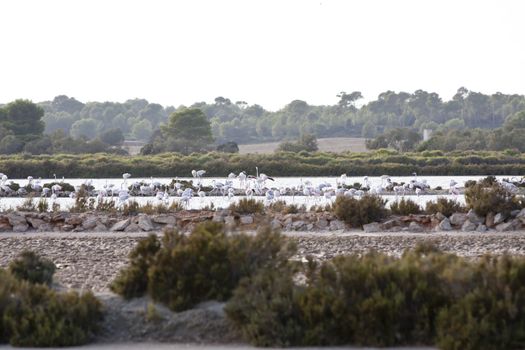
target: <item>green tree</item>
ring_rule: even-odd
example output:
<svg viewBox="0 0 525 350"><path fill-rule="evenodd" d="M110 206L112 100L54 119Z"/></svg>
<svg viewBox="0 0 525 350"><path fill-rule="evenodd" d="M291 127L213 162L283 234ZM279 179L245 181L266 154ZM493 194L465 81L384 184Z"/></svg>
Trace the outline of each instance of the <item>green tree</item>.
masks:
<svg viewBox="0 0 525 350"><path fill-rule="evenodd" d="M199 109L185 109L171 114L167 125L161 126L162 137L166 140L169 148L165 151L175 151L187 154L194 152L198 152L206 150L213 143L213 139L211 129L211 125L203 112Z"/></svg>
<svg viewBox="0 0 525 350"><path fill-rule="evenodd" d="M139 140L146 140L151 136L152 132L152 126L150 121L146 120L144 120L137 122L133 127L132 132L135 138Z"/></svg>
<svg viewBox="0 0 525 350"><path fill-rule="evenodd" d="M6 135L0 142L0 154L11 154L21 152L24 146L24 143L14 135Z"/></svg>
<svg viewBox="0 0 525 350"><path fill-rule="evenodd" d="M124 136L121 130L116 128L114 128L105 132L100 135L100 140L105 143L111 145L115 146L120 145L122 144L124 140Z"/></svg>
<svg viewBox="0 0 525 350"><path fill-rule="evenodd" d="M44 122L41 120L44 114L44 110L39 106L28 100L19 99L10 103L6 106L0 122L3 126L10 130L17 136L24 138L38 136L42 135L45 127Z"/></svg>
<svg viewBox="0 0 525 350"><path fill-rule="evenodd" d="M510 116L506 119L504 124L504 128L508 130L516 129L520 128L521 129L525 129L525 110L524 110Z"/></svg>
<svg viewBox="0 0 525 350"><path fill-rule="evenodd" d="M82 119L75 122L71 127L70 133L73 138L79 138L83 136L89 139L95 138L98 132L99 123L95 119L91 118L85 118L87 119Z"/></svg>

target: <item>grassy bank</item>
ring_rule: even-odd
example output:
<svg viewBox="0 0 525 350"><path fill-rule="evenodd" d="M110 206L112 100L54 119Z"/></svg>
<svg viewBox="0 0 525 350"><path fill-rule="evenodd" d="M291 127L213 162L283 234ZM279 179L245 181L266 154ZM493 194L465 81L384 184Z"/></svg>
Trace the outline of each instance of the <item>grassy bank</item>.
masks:
<svg viewBox="0 0 525 350"><path fill-rule="evenodd" d="M245 155L220 153L194 154L187 156L174 153L168 153L151 156L124 156L104 154L76 155L67 154L33 156L24 154L0 157L0 170L12 178L24 178L30 175L36 177L52 177L54 173L58 176L95 178L108 177L120 177L122 173L129 172L135 177L153 176L158 177L190 176L192 169L205 169L208 176L225 176L232 172L237 173L244 170L248 173L255 174L255 167L259 166L259 171L276 176L337 176L344 173L350 176L378 176L384 174L395 176L409 175L414 172L423 175L523 175L525 171L525 154L507 151L503 152L457 152L445 153L438 151L431 151L419 153L400 153L384 150L379 150L374 152L364 153L298 153L252 154Z"/></svg>

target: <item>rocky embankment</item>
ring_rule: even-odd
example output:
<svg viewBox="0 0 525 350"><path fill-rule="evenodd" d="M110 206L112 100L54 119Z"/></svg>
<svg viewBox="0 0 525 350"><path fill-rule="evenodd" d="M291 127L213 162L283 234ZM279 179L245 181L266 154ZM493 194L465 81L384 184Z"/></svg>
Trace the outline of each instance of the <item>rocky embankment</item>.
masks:
<svg viewBox="0 0 525 350"><path fill-rule="evenodd" d="M264 223L285 231L328 231L343 230L347 228L343 222L339 220L330 212L311 212L288 214L269 212L264 215L256 214L239 214L226 209L217 211L201 210L184 210L172 213L160 214L142 214L125 216L120 213L90 212L80 213L63 212L51 213L22 212L18 211L0 214L0 232L119 232L141 232L158 231L167 228L175 228L185 231L191 230L196 224L206 221L223 222L228 228L248 230L256 228ZM362 226L365 232L424 232L460 230L464 232L484 232L491 231L504 232L525 229L525 208L506 214L502 213L490 214L485 217L478 216L472 210L467 213L454 213L449 218L440 213L428 215L424 214L399 216L392 216L380 223L376 222Z"/></svg>

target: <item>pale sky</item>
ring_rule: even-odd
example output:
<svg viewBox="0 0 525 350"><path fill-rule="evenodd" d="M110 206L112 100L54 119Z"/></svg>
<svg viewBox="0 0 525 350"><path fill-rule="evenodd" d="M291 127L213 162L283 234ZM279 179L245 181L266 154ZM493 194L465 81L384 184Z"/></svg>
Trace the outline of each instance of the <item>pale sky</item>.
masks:
<svg viewBox="0 0 525 350"><path fill-rule="evenodd" d="M199 101L212 102L217 95L258 104L275 111L296 98L312 104L335 104L338 91L361 91L367 100L375 99L379 93L388 90L413 92L418 89L437 92L447 101L461 85L475 91L525 94L525 1L517 0L472 1L450 0L355 0L240 1L198 0L185 1L131 0L8 0L0 2L0 102L8 102L17 98L28 98L36 102L51 99L61 93L84 101L124 101L131 98L142 98L165 105L187 105Z"/></svg>

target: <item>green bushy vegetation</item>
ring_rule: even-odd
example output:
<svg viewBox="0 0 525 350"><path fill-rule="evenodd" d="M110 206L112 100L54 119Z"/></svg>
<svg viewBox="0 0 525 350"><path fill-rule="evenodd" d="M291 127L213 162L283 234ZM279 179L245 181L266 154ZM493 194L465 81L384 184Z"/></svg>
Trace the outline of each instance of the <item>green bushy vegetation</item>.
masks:
<svg viewBox="0 0 525 350"><path fill-rule="evenodd" d="M26 154L0 156L0 168L12 178L23 178L30 174L35 177L48 177L55 173L67 177L99 178L104 177L119 177L126 172L130 172L136 177L144 177L155 176L160 177L189 176L192 169L206 169L208 176L226 176L231 172L237 173L243 170L254 175L256 166L267 174L275 176L338 176L344 173L350 176L379 176L385 174L392 176L405 176L414 172L423 175L513 175L520 176L525 173L525 152L510 155L504 152L450 152L439 155L429 152L403 154L389 150L378 150L370 153L328 153L324 152L306 153L281 152L273 154L252 154L244 155L214 152L203 154L194 153L186 156L178 153L165 153L147 156L122 156L102 153L79 155L64 154L31 156ZM434 157L446 157L449 161L445 164L433 164ZM475 163L471 157L478 157Z"/></svg>
<svg viewBox="0 0 525 350"><path fill-rule="evenodd" d="M113 291L127 299L143 296L147 292L148 284L148 268L153 265L156 255L160 249L161 245L156 235L150 234L147 238L140 240L135 248L130 252L129 256L130 264L126 269L121 270L110 286Z"/></svg>
<svg viewBox="0 0 525 350"><path fill-rule="evenodd" d="M440 213L448 217L453 214L457 212L466 212L466 208L456 201L452 199L448 199L444 197L438 197L435 203L430 201L426 203L425 210L426 214L435 214Z"/></svg>
<svg viewBox="0 0 525 350"><path fill-rule="evenodd" d="M259 269L265 267L275 267L286 263L294 251L294 246L286 242L280 234L268 228L263 228L254 236L242 234L227 234L222 224L208 222L197 226L188 236L173 230L166 230L160 245L154 235L139 244L131 254L129 267L121 271L111 286L114 291L127 297L135 297L147 293L155 300L165 304L175 311L187 309L202 301L213 299L218 300L227 300L241 278L252 275Z"/></svg>
<svg viewBox="0 0 525 350"><path fill-rule="evenodd" d="M500 184L496 182L490 182L485 179L480 181L477 183L466 188L465 193L465 198L468 209L473 209L475 213L481 216L486 216L489 212L496 213L503 213L507 215L513 210L522 208L520 201L515 194L511 193Z"/></svg>
<svg viewBox="0 0 525 350"><path fill-rule="evenodd" d="M103 317L102 305L90 292L80 295L76 292L59 293L49 288L54 270L54 264L31 252L23 252L21 256L11 263L8 272L0 268L0 344L8 343L14 346L41 347L66 346L82 345L90 341L98 329Z"/></svg>
<svg viewBox="0 0 525 350"><path fill-rule="evenodd" d="M401 198L403 199L393 202L390 206L390 210L392 214L397 215L401 215L420 214L422 211L421 207L417 203L410 199Z"/></svg>
<svg viewBox="0 0 525 350"><path fill-rule="evenodd" d="M226 307L226 313L248 341L257 346L284 346L355 345L366 346L437 345L444 350L469 349L520 349L524 343L525 308L523 302L525 287L525 259L506 256L485 258L475 261L440 252L432 246L419 246L397 258L377 253L339 257L320 263L310 261L301 267L293 265L271 270L265 269L241 282Z"/></svg>
<svg viewBox="0 0 525 350"><path fill-rule="evenodd" d="M54 263L50 260L42 257L31 251L25 250L18 255L9 265L9 272L16 278L27 281L31 283L36 283L50 285L52 282L56 267Z"/></svg>
<svg viewBox="0 0 525 350"><path fill-rule="evenodd" d="M340 196L336 198L333 208L335 215L341 220L355 228L362 227L362 225L377 221L380 221L388 215L388 211L385 206L387 201L382 199L380 196L366 195L359 199L352 197Z"/></svg>
<svg viewBox="0 0 525 350"><path fill-rule="evenodd" d="M260 214L264 213L264 205L262 201L252 198L241 198L238 202L230 204L229 209L237 213L242 214Z"/></svg>

